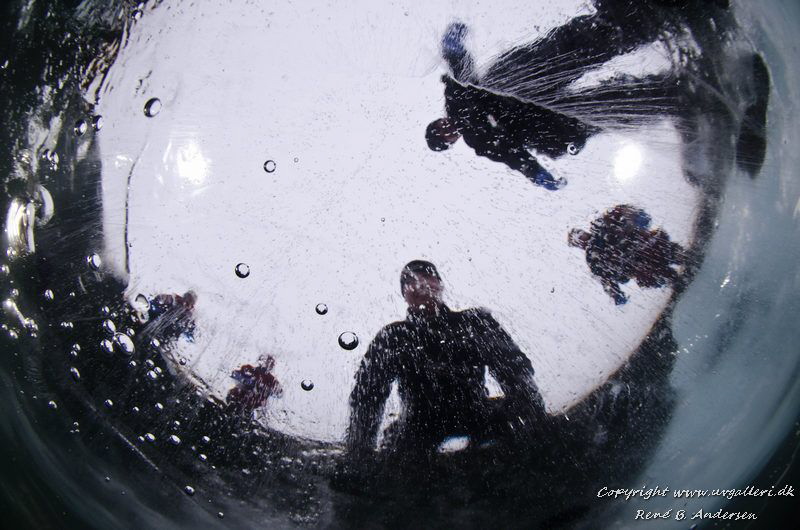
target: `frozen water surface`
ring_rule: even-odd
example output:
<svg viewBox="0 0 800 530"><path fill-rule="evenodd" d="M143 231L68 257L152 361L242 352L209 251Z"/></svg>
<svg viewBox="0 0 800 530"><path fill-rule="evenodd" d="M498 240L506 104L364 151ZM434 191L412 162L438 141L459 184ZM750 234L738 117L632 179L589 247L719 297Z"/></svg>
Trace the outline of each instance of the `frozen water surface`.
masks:
<svg viewBox="0 0 800 530"><path fill-rule="evenodd" d="M0 56L5 232L1 277L4 403L14 458L10 488L54 492L75 525L160 527L269 524L356 527L394 523L425 527L469 521L476 526L632 527L636 509L674 509L666 500L597 503L598 487L741 488L755 475L797 418L798 201L795 38L798 7L788 2L550 1L303 4L284 2L33 2L10 2ZM29 468L47 475L47 487L21 484ZM461 405L478 378L480 412ZM688 501L687 508L719 508L723 499ZM421 410L440 422L439 431L413 417ZM359 427L370 424L375 437L360 447ZM434 431L427 454L411 449ZM407 276L412 259L427 272Z"/></svg>

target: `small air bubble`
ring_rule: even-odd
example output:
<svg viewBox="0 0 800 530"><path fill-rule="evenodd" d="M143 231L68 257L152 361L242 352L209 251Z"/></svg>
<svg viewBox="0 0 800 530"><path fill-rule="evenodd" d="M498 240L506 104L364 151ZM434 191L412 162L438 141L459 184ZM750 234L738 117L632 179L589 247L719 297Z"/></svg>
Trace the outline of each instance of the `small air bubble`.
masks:
<svg viewBox="0 0 800 530"><path fill-rule="evenodd" d="M107 334L112 335L116 333L116 326L112 320L108 319L106 319L103 323L102 325L103 329Z"/></svg>
<svg viewBox="0 0 800 530"><path fill-rule="evenodd" d="M267 160L264 164L264 170L268 173L273 173L276 169L276 162L273 160Z"/></svg>
<svg viewBox="0 0 800 530"><path fill-rule="evenodd" d="M91 269L95 270L99 270L102 265L102 261L100 257L96 252L86 258L87 263Z"/></svg>
<svg viewBox="0 0 800 530"><path fill-rule="evenodd" d="M58 407L56 402L51 400L51 401L48 402L48 407L53 410L57 409Z"/></svg>
<svg viewBox="0 0 800 530"><path fill-rule="evenodd" d="M156 438L152 433L146 433L144 436L145 440L152 443L153 442L157 439Z"/></svg>
<svg viewBox="0 0 800 530"><path fill-rule="evenodd" d="M250 273L250 269L248 265L244 263L238 263L235 268L235 272L238 277L243 278L247 278Z"/></svg>
<svg viewBox="0 0 800 530"><path fill-rule="evenodd" d="M70 373L72 377L76 382L80 380L81 377L79 372L77 368L73 367L70 368Z"/></svg>
<svg viewBox="0 0 800 530"><path fill-rule="evenodd" d="M206 462L207 460L207 455L200 453L198 456L201 461Z"/></svg>
<svg viewBox="0 0 800 530"><path fill-rule="evenodd" d="M579 151L578 147L573 143L569 143L567 147L567 152L571 155L576 155Z"/></svg>
<svg viewBox="0 0 800 530"><path fill-rule="evenodd" d="M358 346L359 342L358 338L356 334L352 332L344 332L339 336L338 341L339 345L344 349L349 351L354 349Z"/></svg>
<svg viewBox="0 0 800 530"><path fill-rule="evenodd" d="M66 321L62 321L59 326L63 329L67 330L71 330L74 328L74 324L71 322Z"/></svg>
<svg viewBox="0 0 800 530"><path fill-rule="evenodd" d="M191 486L187 485L186 487L185 485L184 491L187 495L192 496L195 494L195 489Z"/></svg>
<svg viewBox="0 0 800 530"><path fill-rule="evenodd" d="M50 289L48 289L44 291L43 295L46 300L50 301L54 300L54 294L52 290Z"/></svg>
<svg viewBox="0 0 800 530"><path fill-rule="evenodd" d="M136 368L137 364L135 360L131 360L128 364L129 367L132 368Z"/></svg>
<svg viewBox="0 0 800 530"><path fill-rule="evenodd" d="M6 264L4 264L0 266L0 273L2 273L2 275L7 276L10 274L10 269L8 265Z"/></svg>
<svg viewBox="0 0 800 530"><path fill-rule="evenodd" d="M104 405L108 408L112 408L114 404L112 400L111 399L107 399L104 401Z"/></svg>
<svg viewBox="0 0 800 530"><path fill-rule="evenodd" d="M172 444L177 446L178 445L181 443L181 439L176 435L171 435L169 438L169 442Z"/></svg>
<svg viewBox="0 0 800 530"><path fill-rule="evenodd" d="M92 126L95 131L98 131L102 129L104 122L102 116L95 116L92 121Z"/></svg>
<svg viewBox="0 0 800 530"><path fill-rule="evenodd" d="M179 363L181 366L185 366L187 364L187 360L185 358L181 358L179 361Z"/></svg>
<svg viewBox="0 0 800 530"><path fill-rule="evenodd" d="M141 19L142 15L142 11L138 9L137 9L132 12L132 18L137 21Z"/></svg>
<svg viewBox="0 0 800 530"><path fill-rule="evenodd" d="M209 437L204 435L204 436L201 437L201 442L205 444L210 442L210 438Z"/></svg>
<svg viewBox="0 0 800 530"><path fill-rule="evenodd" d="M220 519L224 518L224 513L220 511L220 512L217 513L218 518L220 518Z"/></svg>
<svg viewBox="0 0 800 530"><path fill-rule="evenodd" d="M87 132L88 126L85 120L81 119L75 123L74 130L76 136L81 136Z"/></svg>
<svg viewBox="0 0 800 530"><path fill-rule="evenodd" d="M303 380L301 383L301 388L306 391L311 391L314 387L314 383L310 380Z"/></svg>
<svg viewBox="0 0 800 530"><path fill-rule="evenodd" d="M162 104L159 98L150 98L146 103L144 107L144 112L145 116L150 117L155 117L159 113L162 108Z"/></svg>
<svg viewBox="0 0 800 530"><path fill-rule="evenodd" d="M147 376L149 379L154 381L158 379L158 375L154 370L153 372L152 370L147 372Z"/></svg>
<svg viewBox="0 0 800 530"><path fill-rule="evenodd" d="M110 353L109 354L113 352L113 344L110 340L106 339L105 339L101 341L100 346L102 350L106 353Z"/></svg>
<svg viewBox="0 0 800 530"><path fill-rule="evenodd" d="M322 303L318 304L315 309L317 314L321 315L325 315L328 311L328 308L326 304Z"/></svg>
<svg viewBox="0 0 800 530"><path fill-rule="evenodd" d="M160 402L157 402L154 406L155 409L160 412L163 411L164 407Z"/></svg>
<svg viewBox="0 0 800 530"><path fill-rule="evenodd" d="M135 406L130 410L134 413L138 413L140 410L138 406Z"/></svg>

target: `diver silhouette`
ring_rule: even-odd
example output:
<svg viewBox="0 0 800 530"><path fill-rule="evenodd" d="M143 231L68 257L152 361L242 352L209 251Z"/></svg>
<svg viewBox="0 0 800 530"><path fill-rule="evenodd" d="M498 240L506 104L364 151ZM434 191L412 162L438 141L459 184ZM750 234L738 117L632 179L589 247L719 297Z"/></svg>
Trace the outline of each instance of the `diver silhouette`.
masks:
<svg viewBox="0 0 800 530"><path fill-rule="evenodd" d="M412 452L432 453L448 436L469 436L471 446L498 440L503 436L526 429L533 429L547 418L542 399L533 380L534 372L530 361L486 309L474 309L458 312L450 310L442 301L442 281L434 264L417 260L407 264L401 274L401 291L409 307L406 320L386 325L372 341L358 369L350 399L351 414L347 437L347 448L350 453L361 453L375 448L383 409L393 382L397 383L403 406L403 415L388 431L390 450L405 454ZM488 396L484 381L485 369L498 381L505 396L500 404Z"/></svg>
<svg viewBox="0 0 800 530"><path fill-rule="evenodd" d="M577 228L570 231L568 239L569 245L585 250L587 262L592 273L599 278L606 293L611 296L617 305L626 304L627 298L620 286L633 278L641 287L650 288L663 287L679 279L679 272L672 266L685 264L684 249L677 243L670 241L669 235L661 229L650 230L651 218L645 211L628 205L618 205L591 223L590 233Z"/></svg>
<svg viewBox="0 0 800 530"><path fill-rule="evenodd" d="M555 179L529 151L556 159L568 153L575 154L584 146L588 138L599 130L576 119L557 113L535 104L480 88L474 69L473 61L463 43L467 30L463 24L455 23L449 27L442 40L442 55L448 62L452 75L443 76L446 117L438 119L429 124L425 134L429 149L436 151L446 150L460 138L480 156L502 163L513 170L518 171L535 184L550 190L557 190L567 185L564 178Z"/></svg>
<svg viewBox="0 0 800 530"><path fill-rule="evenodd" d="M231 373L231 378L237 381L236 386L229 391L226 397L227 410L249 418L254 410L264 406L270 397L279 397L283 394L281 386L271 371L274 369L275 361L271 355L259 357L259 362L257 366L246 364Z"/></svg>

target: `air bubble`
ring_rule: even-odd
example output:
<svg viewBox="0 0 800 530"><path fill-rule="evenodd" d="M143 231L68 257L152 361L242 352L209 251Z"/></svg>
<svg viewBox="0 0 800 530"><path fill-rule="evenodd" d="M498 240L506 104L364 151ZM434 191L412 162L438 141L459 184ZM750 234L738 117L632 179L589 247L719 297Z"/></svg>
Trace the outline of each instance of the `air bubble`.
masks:
<svg viewBox="0 0 800 530"><path fill-rule="evenodd" d="M103 323L102 325L103 329L107 334L112 335L117 332L116 331L116 327L113 321L109 319L106 319Z"/></svg>
<svg viewBox="0 0 800 530"><path fill-rule="evenodd" d="M267 160L264 164L264 170L268 173L273 173L276 169L276 162L273 160Z"/></svg>
<svg viewBox="0 0 800 530"><path fill-rule="evenodd" d="M121 333L116 333L114 337L114 341L118 347L119 351L124 354L129 356L133 354L135 350L133 341L128 335Z"/></svg>
<svg viewBox="0 0 800 530"><path fill-rule="evenodd" d="M158 379L158 375L154 370L153 372L152 370L147 372L147 376L149 379L154 381Z"/></svg>
<svg viewBox="0 0 800 530"><path fill-rule="evenodd" d="M250 269L248 265L244 263L238 263L235 268L235 272L238 277L243 278L247 278L250 273Z"/></svg>
<svg viewBox="0 0 800 530"><path fill-rule="evenodd" d="M152 443L153 442L157 439L156 438L152 433L146 433L144 436L145 440Z"/></svg>
<svg viewBox="0 0 800 530"><path fill-rule="evenodd" d="M344 332L338 337L338 342L341 348L349 351L354 349L358 346L359 342L358 338L356 334L352 332Z"/></svg>
<svg viewBox="0 0 800 530"><path fill-rule="evenodd" d="M8 265L6 264L2 264L4 265L0 265L0 273L2 273L2 275L7 276L10 274L10 269Z"/></svg>
<svg viewBox="0 0 800 530"><path fill-rule="evenodd" d="M148 311L150 305L148 300L146 296L142 294L138 294L133 301L132 306L135 310L143 313Z"/></svg>
<svg viewBox="0 0 800 530"><path fill-rule="evenodd" d="M164 407L160 402L157 402L154 406L155 409L160 412L163 411Z"/></svg>
<svg viewBox="0 0 800 530"><path fill-rule="evenodd" d="M201 442L205 444L210 442L210 438L209 437L204 435L204 436L201 437Z"/></svg>
<svg viewBox="0 0 800 530"><path fill-rule="evenodd" d="M108 408L112 408L114 404L112 400L110 399L106 399L104 402L104 406L105 406Z"/></svg>
<svg viewBox="0 0 800 530"><path fill-rule="evenodd" d="M51 301L54 299L54 294L52 290L48 289L44 291L43 295L46 300Z"/></svg>
<svg viewBox="0 0 800 530"><path fill-rule="evenodd" d="M146 103L144 107L144 112L145 116L150 117L155 117L159 113L162 108L162 104L159 98L150 98Z"/></svg>
<svg viewBox="0 0 800 530"><path fill-rule="evenodd" d="M579 151L578 147L573 143L569 143L567 147L567 152L571 155L576 155Z"/></svg>
<svg viewBox="0 0 800 530"><path fill-rule="evenodd" d="M310 380L303 380L301 383L301 388L306 391L311 391L314 387L314 383Z"/></svg>
<svg viewBox="0 0 800 530"><path fill-rule="evenodd" d="M56 410L58 407L56 402L51 400L51 401L48 402L48 407L53 410Z"/></svg>
<svg viewBox="0 0 800 530"><path fill-rule="evenodd" d="M203 462L206 462L207 460L207 455L201 453L198 455L199 459Z"/></svg>
<svg viewBox="0 0 800 530"><path fill-rule="evenodd" d="M140 9L137 9L132 12L132 18L137 21L141 19L143 13L142 12Z"/></svg>
<svg viewBox="0 0 800 530"><path fill-rule="evenodd" d="M72 377L76 382L80 380L81 376L77 368L73 367L70 368L70 373Z"/></svg>
<svg viewBox="0 0 800 530"><path fill-rule="evenodd" d="M224 518L224 513L220 511L220 512L217 513L218 518L220 518L220 519Z"/></svg>
<svg viewBox="0 0 800 530"><path fill-rule="evenodd" d="M176 435L171 435L168 440L169 440L170 443L177 446L178 445L180 445L181 441L181 439Z"/></svg>
<svg viewBox="0 0 800 530"><path fill-rule="evenodd" d="M87 264L94 270L99 270L102 265L102 261L100 257L97 253L95 253L87 257Z"/></svg>
<svg viewBox="0 0 800 530"><path fill-rule="evenodd" d="M315 309L317 314L321 315L325 315L328 311L328 308L326 304L322 303L318 304Z"/></svg>
<svg viewBox="0 0 800 530"><path fill-rule="evenodd" d="M106 339L105 339L101 341L100 346L102 350L106 353L112 353L114 348L113 349L113 344L110 340Z"/></svg>
<svg viewBox="0 0 800 530"><path fill-rule="evenodd" d="M95 116L92 120L92 126L95 131L98 131L102 129L104 122L102 116Z"/></svg>
<svg viewBox="0 0 800 530"><path fill-rule="evenodd" d="M75 123L74 130L76 136L81 136L87 132L88 126L85 120L81 119Z"/></svg>
<svg viewBox="0 0 800 530"><path fill-rule="evenodd" d="M195 494L195 489L191 486L187 485L186 487L185 485L184 491L187 495L192 496Z"/></svg>

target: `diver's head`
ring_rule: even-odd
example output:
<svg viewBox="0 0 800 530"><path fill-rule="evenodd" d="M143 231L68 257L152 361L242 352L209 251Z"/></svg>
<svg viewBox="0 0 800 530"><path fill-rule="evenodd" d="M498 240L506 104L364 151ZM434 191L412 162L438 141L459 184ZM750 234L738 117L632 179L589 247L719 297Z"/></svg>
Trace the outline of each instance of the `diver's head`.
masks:
<svg viewBox="0 0 800 530"><path fill-rule="evenodd" d="M570 231L568 238L568 242L570 246L577 247L583 249L585 249L588 244L591 237L590 233L580 229L575 228Z"/></svg>
<svg viewBox="0 0 800 530"><path fill-rule="evenodd" d="M434 151L443 151L448 149L460 138L460 134L454 123L448 118L441 118L432 122L427 126L425 136L429 148Z"/></svg>
<svg viewBox="0 0 800 530"><path fill-rule="evenodd" d="M443 290L442 280L436 268L432 263L421 260L415 260L410 262L402 269L400 282L402 295L410 307L417 308L423 307L430 308L441 303L441 297Z"/></svg>

